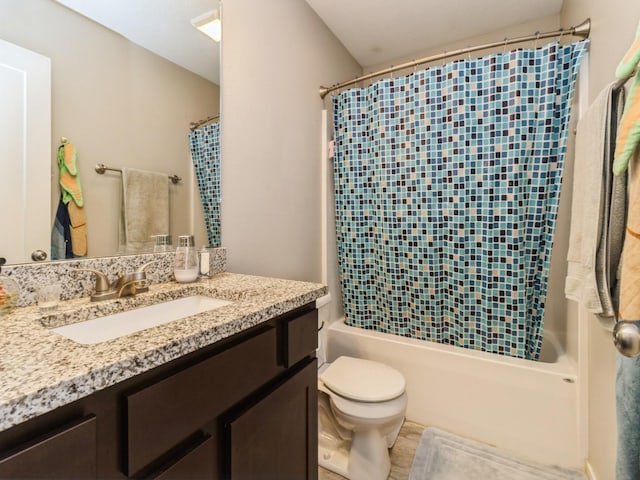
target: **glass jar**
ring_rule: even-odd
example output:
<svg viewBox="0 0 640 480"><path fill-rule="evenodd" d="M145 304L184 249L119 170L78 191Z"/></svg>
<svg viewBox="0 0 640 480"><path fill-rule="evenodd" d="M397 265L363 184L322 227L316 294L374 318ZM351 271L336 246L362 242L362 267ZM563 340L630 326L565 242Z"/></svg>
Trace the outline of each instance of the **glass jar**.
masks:
<svg viewBox="0 0 640 480"><path fill-rule="evenodd" d="M198 258L193 235L183 235L178 237L178 246L176 250L173 271L176 281L180 283L189 283L195 281L198 277L199 273L198 264Z"/></svg>
<svg viewBox="0 0 640 480"><path fill-rule="evenodd" d="M154 253L159 253L170 252L172 249L172 238L170 234L160 234L156 235L151 235L154 240Z"/></svg>
<svg viewBox="0 0 640 480"><path fill-rule="evenodd" d="M13 311L17 304L20 292L20 288L16 280L9 277L0 275L0 317L8 315ZM1 267L5 262L4 257L0 261L0 270L1 272Z"/></svg>

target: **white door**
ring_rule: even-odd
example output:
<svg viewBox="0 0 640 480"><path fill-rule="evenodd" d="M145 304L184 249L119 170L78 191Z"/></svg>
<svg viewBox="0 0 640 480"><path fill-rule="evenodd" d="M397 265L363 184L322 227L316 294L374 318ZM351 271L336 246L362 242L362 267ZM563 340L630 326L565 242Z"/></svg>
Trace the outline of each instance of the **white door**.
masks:
<svg viewBox="0 0 640 480"><path fill-rule="evenodd" d="M0 155L0 257L7 258L7 263L14 264L32 261L32 253L41 250L49 255L51 226L51 164L53 156L51 149L51 66L49 58L0 39L0 144L2 148Z"/></svg>

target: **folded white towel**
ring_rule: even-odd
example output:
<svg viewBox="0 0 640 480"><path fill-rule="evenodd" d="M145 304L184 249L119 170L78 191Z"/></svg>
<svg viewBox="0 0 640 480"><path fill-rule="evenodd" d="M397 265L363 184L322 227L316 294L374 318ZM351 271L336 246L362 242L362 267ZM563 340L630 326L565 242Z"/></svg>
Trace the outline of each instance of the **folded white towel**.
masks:
<svg viewBox="0 0 640 480"><path fill-rule="evenodd" d="M153 247L152 235L169 234L169 188L167 175L159 173L133 169L123 168L122 173L123 188L120 239L121 251L128 253L135 253L152 251Z"/></svg>

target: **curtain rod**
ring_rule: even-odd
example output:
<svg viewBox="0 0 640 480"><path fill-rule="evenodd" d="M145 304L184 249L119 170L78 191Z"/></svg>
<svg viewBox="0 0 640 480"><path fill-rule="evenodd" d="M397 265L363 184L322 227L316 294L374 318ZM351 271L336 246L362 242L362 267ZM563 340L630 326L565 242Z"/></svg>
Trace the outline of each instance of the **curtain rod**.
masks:
<svg viewBox="0 0 640 480"><path fill-rule="evenodd" d="M589 37L591 23L589 18L578 25L567 30L561 29L542 33L538 32L533 35L518 37L510 39L506 38L501 41L459 49L430 56L388 68L328 87L320 87L319 91L320 97L324 99L325 96L331 92L369 79L422 64L473 52L497 47L543 39L566 35L588 38Z"/></svg>
<svg viewBox="0 0 640 480"><path fill-rule="evenodd" d="M101 163L100 163L95 166L95 171L99 174L103 174L107 171L111 171L118 172L122 173L122 169L108 167ZM180 183L182 179L177 175L173 174L175 175L168 175L169 181L170 179L173 184L177 184Z"/></svg>
<svg viewBox="0 0 640 480"><path fill-rule="evenodd" d="M195 122L191 122L190 125L190 130L193 131L199 127L208 123L216 120L220 118L220 114L216 114Z"/></svg>

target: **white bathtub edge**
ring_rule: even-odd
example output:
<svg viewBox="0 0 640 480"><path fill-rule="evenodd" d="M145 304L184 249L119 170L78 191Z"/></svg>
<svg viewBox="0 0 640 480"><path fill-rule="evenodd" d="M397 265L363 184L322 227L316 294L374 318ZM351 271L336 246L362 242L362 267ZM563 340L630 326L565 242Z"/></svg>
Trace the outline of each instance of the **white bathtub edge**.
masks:
<svg viewBox="0 0 640 480"><path fill-rule="evenodd" d="M586 467L578 447L577 391L579 387L575 368L567 355L559 355L556 364L545 364L453 347L346 326L340 321L331 324L328 330L328 360L332 361L340 355L349 355L383 362L399 370L406 377L409 402L406 415L408 419L427 426L434 426L458 435L497 447L537 462L580 470Z"/></svg>
<svg viewBox="0 0 640 480"><path fill-rule="evenodd" d="M468 359L476 359L494 364L504 364L506 358L510 364L517 365L521 368L531 371L542 371L575 381L577 377L576 365L566 352L558 352L556 363L545 363L511 357L506 357L500 355L448 345L406 337L401 337L390 334L347 326L343 318L330 324L329 331L347 333L353 335L367 336L390 342L399 345L410 345L419 348L435 349L447 354ZM559 344L552 336L552 341L557 350Z"/></svg>

